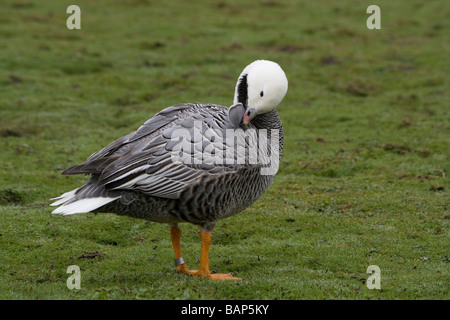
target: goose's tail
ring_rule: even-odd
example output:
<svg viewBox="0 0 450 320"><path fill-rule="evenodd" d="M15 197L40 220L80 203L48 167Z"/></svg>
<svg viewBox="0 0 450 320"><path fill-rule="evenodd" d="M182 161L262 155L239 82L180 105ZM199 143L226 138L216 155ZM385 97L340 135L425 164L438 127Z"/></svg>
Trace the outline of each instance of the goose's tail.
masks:
<svg viewBox="0 0 450 320"><path fill-rule="evenodd" d="M56 201L49 205L52 206L60 206L51 213L56 214L69 215L79 213L85 213L90 212L121 197L116 192L107 190L102 186L98 185L96 177L92 177L87 183L87 184L81 187L65 193L58 197L50 199Z"/></svg>

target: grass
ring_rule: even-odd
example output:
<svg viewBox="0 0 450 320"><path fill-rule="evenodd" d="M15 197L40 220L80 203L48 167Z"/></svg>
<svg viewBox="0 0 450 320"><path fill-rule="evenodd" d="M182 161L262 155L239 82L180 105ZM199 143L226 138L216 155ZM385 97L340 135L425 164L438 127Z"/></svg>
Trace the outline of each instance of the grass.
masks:
<svg viewBox="0 0 450 320"><path fill-rule="evenodd" d="M450 299L448 177L450 135L448 57L449 14L445 1L377 1L381 9L381 30L367 30L365 12L371 1L331 1L229 1L76 1L81 9L81 30L66 29L66 9L73 1L6 0L0 12L0 299ZM212 282L176 274L168 228L164 225L109 214L99 215L51 216L48 199L85 183L85 176L60 176L62 169L85 160L91 153L135 129L160 109L180 102L208 102L230 106L236 79L243 67L259 57L280 62L289 78L289 92L279 108L286 133L285 151L279 172L271 188L249 209L216 225L210 257L211 268L244 278L241 282ZM189 267L195 268L199 265L200 243L197 227L183 224L183 251ZM68 266L77 264L81 269L81 290L69 290L66 285ZM366 286L368 265L378 265L381 270L381 290L369 290Z"/></svg>

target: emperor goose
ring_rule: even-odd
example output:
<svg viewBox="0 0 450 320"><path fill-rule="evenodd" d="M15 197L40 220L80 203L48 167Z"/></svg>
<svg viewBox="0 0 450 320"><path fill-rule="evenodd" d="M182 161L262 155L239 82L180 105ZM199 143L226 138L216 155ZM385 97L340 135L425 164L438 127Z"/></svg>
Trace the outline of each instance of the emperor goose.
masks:
<svg viewBox="0 0 450 320"><path fill-rule="evenodd" d="M59 206L52 213L65 215L90 212L114 213L168 224L175 254L175 261L178 272L216 280L240 280L229 274L210 273L208 256L211 234L218 220L231 216L244 210L258 199L270 185L277 170L283 147L283 128L276 108L287 92L288 82L284 72L277 63L265 60L256 60L245 68L240 75L236 85L233 105L229 107L211 104L195 103L178 104L164 109L152 117L135 132L120 138L101 150L94 153L84 163L67 168L62 174L87 174L92 175L85 185L53 199L52 206ZM180 242L181 230L177 224L187 222L199 226L202 252L199 270L189 270L182 256Z"/></svg>

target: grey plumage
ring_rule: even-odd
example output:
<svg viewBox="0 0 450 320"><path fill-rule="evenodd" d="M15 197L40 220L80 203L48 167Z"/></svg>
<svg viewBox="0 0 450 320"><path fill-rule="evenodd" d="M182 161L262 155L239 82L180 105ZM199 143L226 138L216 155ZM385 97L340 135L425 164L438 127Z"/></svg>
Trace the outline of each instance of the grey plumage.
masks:
<svg viewBox="0 0 450 320"><path fill-rule="evenodd" d="M258 199L266 191L273 179L273 175L262 175L260 171L266 164L261 162L251 163L248 159L248 153L244 164L233 161L226 163L206 162L196 163L188 152L191 161L175 162L171 157L175 148L180 146L181 140L172 139L175 132L180 129L190 133L189 138L192 148L199 148L212 154L220 152L238 157L237 150L231 150L226 141L227 130L239 130L239 122L245 110L241 103L228 108L223 106L208 104L192 103L171 106L154 115L136 131L115 141L108 146L90 156L85 163L74 166L64 171L63 174L88 174L93 175L86 184L75 192L74 196L63 204L67 205L83 199L103 197L116 199L95 209L95 212L107 212L171 224L187 222L199 225L204 231L211 231L218 220L235 214L245 209ZM271 128L279 131L279 158L281 158L283 143L283 129L277 110L266 113L256 116L246 130L253 129L259 137L259 129L268 129L267 133L270 140ZM247 152L250 141L244 139L240 143L245 144ZM201 132L201 137L195 137L194 130Z"/></svg>

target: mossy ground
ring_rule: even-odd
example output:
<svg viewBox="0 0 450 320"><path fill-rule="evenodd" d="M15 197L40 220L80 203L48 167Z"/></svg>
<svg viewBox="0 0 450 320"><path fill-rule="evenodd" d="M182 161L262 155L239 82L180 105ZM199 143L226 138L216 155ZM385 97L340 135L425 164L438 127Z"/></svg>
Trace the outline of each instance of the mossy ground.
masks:
<svg viewBox="0 0 450 320"><path fill-rule="evenodd" d="M81 30L66 29L68 1L5 1L0 7L0 299L449 299L449 194L448 173L450 140L449 129L449 14L447 1L377 1L381 9L381 30L366 29L368 1L126 1L75 1L81 7ZM231 105L236 77L249 62L263 58L280 62L289 80L289 92L278 109L285 127L285 152L275 182L258 202L240 214L217 224L210 253L211 268L244 278L242 282L213 282L176 274L168 228L164 225L112 215L51 216L48 200L85 183L85 176L60 176L61 170L85 160L91 153L135 129L160 109L181 102L201 102ZM189 268L198 267L200 252L199 235L195 226L184 225L182 243ZM67 267L73 265L81 266L81 290L70 290L66 287ZM381 290L369 290L366 285L368 265L381 267Z"/></svg>

